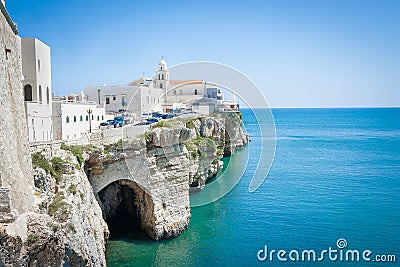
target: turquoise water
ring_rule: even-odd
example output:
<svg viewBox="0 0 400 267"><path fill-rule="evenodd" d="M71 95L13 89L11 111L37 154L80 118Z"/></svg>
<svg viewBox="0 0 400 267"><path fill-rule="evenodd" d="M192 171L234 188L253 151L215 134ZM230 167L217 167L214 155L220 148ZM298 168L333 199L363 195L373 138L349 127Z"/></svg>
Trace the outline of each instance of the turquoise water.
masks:
<svg viewBox="0 0 400 267"><path fill-rule="evenodd" d="M254 193L248 193L248 187L256 166L261 140L258 126L250 110L243 110L243 120L252 140L250 144L233 155L226 170L231 177L235 176L237 166L249 157L246 172L238 184L228 195L214 203L192 209L192 218L188 230L178 237L170 240L152 241L145 234L136 231L125 238L109 241L107 249L107 261L109 266L308 266L399 266L400 256L400 109L274 109L273 113L276 122L277 140L275 159L269 175L261 187ZM396 254L397 264L369 262L353 263L328 261L313 263L268 261L260 262L256 253L266 245L271 249L297 250L312 249L320 251L329 247L337 249L336 242L340 238L346 238L349 249L370 250L375 254ZM260 116L266 111L255 110Z"/></svg>

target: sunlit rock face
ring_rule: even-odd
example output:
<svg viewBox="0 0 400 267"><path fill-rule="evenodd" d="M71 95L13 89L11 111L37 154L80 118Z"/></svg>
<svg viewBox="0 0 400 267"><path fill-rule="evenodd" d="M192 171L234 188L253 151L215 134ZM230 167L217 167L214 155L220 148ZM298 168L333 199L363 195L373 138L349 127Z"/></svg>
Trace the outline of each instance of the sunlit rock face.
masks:
<svg viewBox="0 0 400 267"><path fill-rule="evenodd" d="M139 227L154 239L170 238L178 235L187 229L191 215L190 211L189 192L190 186L200 189L204 187L208 179L216 176L218 172L223 166L221 159L226 153L231 154L237 148L247 143L247 137L243 132L240 126L241 121L237 114L206 117L196 116L155 124L151 128L144 136L123 141L106 147L105 151L96 151L91 153L85 165L86 172L103 212L103 216L110 225L118 225L118 220L123 212L132 223L132 228ZM227 133L227 129L235 133Z"/></svg>

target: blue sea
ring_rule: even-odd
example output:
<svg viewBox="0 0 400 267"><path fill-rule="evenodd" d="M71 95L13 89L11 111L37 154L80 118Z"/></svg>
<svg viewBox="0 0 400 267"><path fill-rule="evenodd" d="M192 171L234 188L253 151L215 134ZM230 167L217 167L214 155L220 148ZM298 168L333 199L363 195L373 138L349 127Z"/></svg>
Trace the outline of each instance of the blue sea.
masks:
<svg viewBox="0 0 400 267"><path fill-rule="evenodd" d="M107 250L107 266L400 266L400 108L370 108L355 109L272 109L276 127L276 148L274 161L268 176L260 187L253 193L249 193L249 185L257 164L261 145L264 141L260 134L259 125L265 123L262 119L267 110L259 109L253 110L261 120L257 123L252 110L243 110L244 127L251 136L250 144L239 150L230 158L224 158L225 164L223 179L232 179L238 176L238 167L244 162L248 162L245 172L238 184L229 194L217 201L204 206L192 208L192 218L188 230L178 237L169 240L153 241L136 228L128 235L108 241ZM329 260L327 255L320 261L301 261L301 253L305 250L314 250L319 258L321 251L330 248L345 254L347 250L360 250L360 262L347 262L343 260ZM274 253L273 260L269 257L260 262L256 254L266 246L268 250L268 257L271 250L285 250L288 261L280 261ZM395 255L397 262L386 263L373 261L376 256ZM293 249L300 252L300 261L290 260L288 255ZM371 251L369 262L363 260L361 255L366 249ZM348 245L339 249L337 242L339 238Z"/></svg>

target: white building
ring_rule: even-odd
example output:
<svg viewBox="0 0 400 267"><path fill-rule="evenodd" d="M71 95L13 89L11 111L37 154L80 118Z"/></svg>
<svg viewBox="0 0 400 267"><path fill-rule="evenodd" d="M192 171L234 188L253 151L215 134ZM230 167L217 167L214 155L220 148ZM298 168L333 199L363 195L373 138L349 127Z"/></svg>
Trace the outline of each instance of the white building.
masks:
<svg viewBox="0 0 400 267"><path fill-rule="evenodd" d="M223 96L220 89L215 85L207 83L201 80L171 80L169 70L166 62L163 58L159 63L156 69L154 78L139 78L132 82L127 86L85 86L84 93L87 100L96 102L104 106L107 113L112 113L125 111L139 115L145 113L156 111L168 112L173 109L182 108L192 108L193 104L204 98L213 99L217 101L201 101L200 107L206 102L208 107L212 103L217 103L222 104ZM199 105L195 105L197 109L206 112L204 107L199 109ZM216 110L211 107L206 110Z"/></svg>
<svg viewBox="0 0 400 267"><path fill-rule="evenodd" d="M166 62L163 58L156 69L154 78L139 78L132 82L127 86L85 86L84 91L84 95L88 101L94 101L99 104L104 106L107 113L113 113L125 111L139 115L145 113L156 111L162 111L167 112L171 109L181 107L185 108L187 103L203 97L205 85L204 81L190 80L170 80L168 67Z"/></svg>
<svg viewBox="0 0 400 267"><path fill-rule="evenodd" d="M28 130L29 140L30 142L41 141L48 141L52 140L52 97L51 74L50 47L39 40L35 38L21 38L21 46L22 68L24 92L25 107Z"/></svg>
<svg viewBox="0 0 400 267"><path fill-rule="evenodd" d="M84 93L86 100L95 102L105 107L105 111L108 113L116 113L125 111L136 114L140 114L151 111L156 111L161 110L161 106L160 99L164 91L164 90L152 88L153 80L148 80L136 85L120 86L85 86Z"/></svg>
<svg viewBox="0 0 400 267"><path fill-rule="evenodd" d="M97 104L92 102L78 102L76 96L69 96L64 99L54 99L52 107L54 139L57 140L68 140L80 138L97 129L100 123L105 120L105 109Z"/></svg>

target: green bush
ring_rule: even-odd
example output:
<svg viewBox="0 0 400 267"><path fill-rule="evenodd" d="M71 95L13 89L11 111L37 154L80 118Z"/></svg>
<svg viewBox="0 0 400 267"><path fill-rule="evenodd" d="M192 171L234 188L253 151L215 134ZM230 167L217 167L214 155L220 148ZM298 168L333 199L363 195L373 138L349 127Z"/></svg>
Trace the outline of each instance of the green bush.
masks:
<svg viewBox="0 0 400 267"><path fill-rule="evenodd" d="M34 234L29 234L27 239L28 243L32 244L36 242L38 240L38 236Z"/></svg>
<svg viewBox="0 0 400 267"><path fill-rule="evenodd" d="M55 179L58 184L61 180L62 174L62 164L65 163L60 157L55 157L51 159L51 163L52 167L53 170L52 175Z"/></svg>
<svg viewBox="0 0 400 267"><path fill-rule="evenodd" d="M160 121L151 125L151 129L162 127L171 128L175 127L177 125L177 121L175 120L162 120L164 121Z"/></svg>
<svg viewBox="0 0 400 267"><path fill-rule="evenodd" d="M194 160L195 159L198 157L198 152L196 151L191 151L191 156Z"/></svg>
<svg viewBox="0 0 400 267"><path fill-rule="evenodd" d="M80 165L84 162L83 156L83 152L85 149L92 150L90 146L79 146L73 145L69 146L64 143L61 144L61 149L68 151L69 151L75 156L78 161Z"/></svg>
<svg viewBox="0 0 400 267"><path fill-rule="evenodd" d="M49 227L54 231L52 232L54 232L58 231L59 227L60 226L56 223L49 222L47 225Z"/></svg>
<svg viewBox="0 0 400 267"><path fill-rule="evenodd" d="M50 204L48 208L48 213L49 215L54 217L58 220L62 222L64 222L68 219L69 215L69 211L71 207L68 203L65 202L65 198L63 193L59 191L55 196Z"/></svg>
<svg viewBox="0 0 400 267"><path fill-rule="evenodd" d="M33 167L36 167L44 169L47 173L50 173L51 167L48 161L40 152L35 152L37 153L32 154L32 163Z"/></svg>
<svg viewBox="0 0 400 267"><path fill-rule="evenodd" d="M51 175L56 181L58 184L61 180L62 174L62 165L64 162L61 158L57 157L52 158L49 163L49 161L39 152L37 152L32 155L32 163L33 167L36 167L41 168L46 171L46 173Z"/></svg>
<svg viewBox="0 0 400 267"><path fill-rule="evenodd" d="M107 154L110 152L122 151L123 149L123 144L122 139L119 139L118 141L112 144L106 145L105 144L104 153Z"/></svg>
<svg viewBox="0 0 400 267"><path fill-rule="evenodd" d="M68 224L68 230L73 233L76 233L76 230L73 224Z"/></svg>
<svg viewBox="0 0 400 267"><path fill-rule="evenodd" d="M69 192L75 195L77 192L77 186L75 185L70 185L68 189Z"/></svg>

